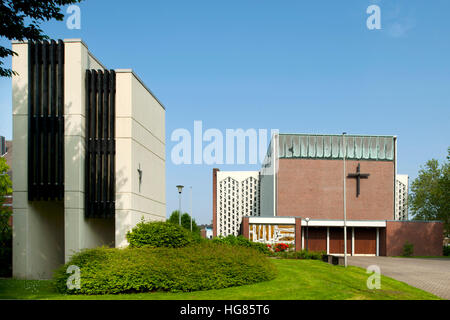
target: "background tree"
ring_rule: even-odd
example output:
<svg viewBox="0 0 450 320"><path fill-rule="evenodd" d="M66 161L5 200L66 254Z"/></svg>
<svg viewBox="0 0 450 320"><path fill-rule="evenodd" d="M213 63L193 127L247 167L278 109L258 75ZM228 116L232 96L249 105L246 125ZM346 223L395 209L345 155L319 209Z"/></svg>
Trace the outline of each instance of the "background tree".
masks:
<svg viewBox="0 0 450 320"><path fill-rule="evenodd" d="M10 178L7 173L9 168L4 157L0 157L0 277L7 277L11 276L12 268L12 228L9 223L11 215L10 207L2 206L5 202L5 196L12 193L12 183Z"/></svg>
<svg viewBox="0 0 450 320"><path fill-rule="evenodd" d="M425 166L420 169L418 177L411 183L411 193L409 199L409 206L414 220L440 220L444 222L444 231L447 236L450 234L450 146L448 149L447 161L440 165L438 161L434 159L428 161Z"/></svg>
<svg viewBox="0 0 450 320"><path fill-rule="evenodd" d="M190 227L191 219L190 215L188 213L184 213L181 217L181 225L185 228L190 231ZM170 222L174 224L179 224L179 210L174 210L168 220ZM196 223L194 218L193 220L192 218L192 232L199 235L200 233L200 229Z"/></svg>
<svg viewBox="0 0 450 320"><path fill-rule="evenodd" d="M62 21L65 15L61 13L61 6L77 3L83 0L52 0L48 1L32 0L0 0L0 37L4 37L10 40L17 40L21 41L25 40L38 41L48 39L39 26L42 22L54 19L58 21ZM7 56L18 55L10 49L0 46L0 77L9 77L16 73L12 70L3 68L4 60Z"/></svg>

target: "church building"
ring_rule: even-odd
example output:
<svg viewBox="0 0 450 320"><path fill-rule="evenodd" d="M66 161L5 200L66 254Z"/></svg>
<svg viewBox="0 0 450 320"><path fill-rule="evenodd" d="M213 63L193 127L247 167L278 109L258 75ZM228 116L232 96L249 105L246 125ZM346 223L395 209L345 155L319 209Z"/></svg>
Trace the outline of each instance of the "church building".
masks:
<svg viewBox="0 0 450 320"><path fill-rule="evenodd" d="M12 78L13 98L13 210L13 277L35 279L50 278L55 269L69 260L73 254L83 249L101 246L122 247L127 245L126 233L141 220L165 220L166 212L165 187L165 108L136 74L130 69L107 69L88 49L87 45L77 38L57 41L29 42L13 42L12 48L18 55L12 57L12 69L17 72Z"/></svg>
<svg viewBox="0 0 450 320"><path fill-rule="evenodd" d="M259 172L260 190L259 216L243 216L241 224L241 234L253 241L272 244L279 243L291 244L298 250L324 251L330 254L344 254L344 225L347 231L347 253L353 255L395 256L402 254L403 247L406 242L414 244L414 255L442 255L443 227L442 222L430 221L425 222L401 221L396 218L397 204L397 137L391 136L292 134L276 134L272 138L266 157Z"/></svg>

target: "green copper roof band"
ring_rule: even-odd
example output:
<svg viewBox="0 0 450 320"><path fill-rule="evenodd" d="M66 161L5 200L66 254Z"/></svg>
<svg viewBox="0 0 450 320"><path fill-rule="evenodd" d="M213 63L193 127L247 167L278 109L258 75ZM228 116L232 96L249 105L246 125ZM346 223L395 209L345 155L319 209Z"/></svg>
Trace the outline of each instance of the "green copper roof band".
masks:
<svg viewBox="0 0 450 320"><path fill-rule="evenodd" d="M342 135L317 135L295 134L279 134L279 151L278 149L279 158L302 158L325 159L343 159L343 150ZM346 138L346 159L394 161L394 136L371 136L349 135Z"/></svg>

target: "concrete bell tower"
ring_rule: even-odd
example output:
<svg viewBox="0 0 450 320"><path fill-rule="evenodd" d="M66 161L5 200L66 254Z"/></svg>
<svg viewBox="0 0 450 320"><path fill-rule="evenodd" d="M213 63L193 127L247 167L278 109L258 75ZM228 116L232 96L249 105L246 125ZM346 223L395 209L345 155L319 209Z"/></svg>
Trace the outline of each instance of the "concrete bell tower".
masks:
<svg viewBox="0 0 450 320"><path fill-rule="evenodd" d="M165 108L132 70L126 69L109 70L91 54L86 45L80 39L68 39L63 41L25 42L13 42L12 49L19 55L13 56L12 69L19 74L12 77L13 99L13 142L14 148L13 173L13 276L18 278L37 279L50 278L55 269L69 260L73 254L83 249L104 245L114 247L127 246L126 232L138 223L142 217L146 220L164 220L166 213L165 186Z"/></svg>

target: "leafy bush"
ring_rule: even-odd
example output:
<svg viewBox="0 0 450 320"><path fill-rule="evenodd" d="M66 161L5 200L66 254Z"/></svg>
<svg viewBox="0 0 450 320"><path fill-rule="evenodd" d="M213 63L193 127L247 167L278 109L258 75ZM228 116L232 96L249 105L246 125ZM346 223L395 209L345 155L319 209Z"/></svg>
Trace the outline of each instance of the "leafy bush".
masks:
<svg viewBox="0 0 450 320"><path fill-rule="evenodd" d="M101 248L84 250L73 256L67 264L56 271L54 277L54 282L59 292L74 294L107 294L162 291L170 291L174 292L216 289L249 284L274 279L276 275L276 269L272 262L264 255L249 248L238 246L220 245L209 242L179 248L152 248L148 247L119 249L115 248ZM69 276L66 272L69 265L77 265L80 269L81 289L68 290L66 283Z"/></svg>
<svg viewBox="0 0 450 320"><path fill-rule="evenodd" d="M279 243L275 245L275 252L283 252L288 251L289 247L289 245L283 243Z"/></svg>
<svg viewBox="0 0 450 320"><path fill-rule="evenodd" d="M286 251L290 251L295 250L295 246L294 245L290 245L283 243L279 243L275 244L266 244L266 246L268 249L270 253L270 255L273 255L273 253L283 252Z"/></svg>
<svg viewBox="0 0 450 320"><path fill-rule="evenodd" d="M12 183L10 178L7 173L9 169L5 158L0 157L0 277L10 277L12 274L12 228L10 224L11 211L10 207L2 206L5 202L5 195L12 194Z"/></svg>
<svg viewBox="0 0 450 320"><path fill-rule="evenodd" d="M233 246L240 246L245 247L252 248L264 254L269 254L270 252L266 245L266 244L254 242L242 236L238 236L230 235L226 237L219 237L213 238L212 242L218 244L225 244Z"/></svg>
<svg viewBox="0 0 450 320"><path fill-rule="evenodd" d="M278 257L286 259L305 259L318 260L322 260L323 255L327 253L324 251L317 252L313 251L299 250L301 251L292 251L276 252L271 255L277 257Z"/></svg>
<svg viewBox="0 0 450 320"><path fill-rule="evenodd" d="M183 247L195 241L193 235L182 227L168 222L148 222L140 221L132 230L128 232L126 236L129 243L130 247L134 248L145 247L170 247L174 248Z"/></svg>
<svg viewBox="0 0 450 320"><path fill-rule="evenodd" d="M413 255L414 245L406 241L406 242L403 247L403 251L402 256L408 257Z"/></svg>
<svg viewBox="0 0 450 320"><path fill-rule="evenodd" d="M447 246L443 246L443 256L450 256L450 245L445 245Z"/></svg>
<svg viewBox="0 0 450 320"><path fill-rule="evenodd" d="M0 207L0 269L0 277L12 277L12 228L9 224L9 220L10 214L6 210L2 212Z"/></svg>

